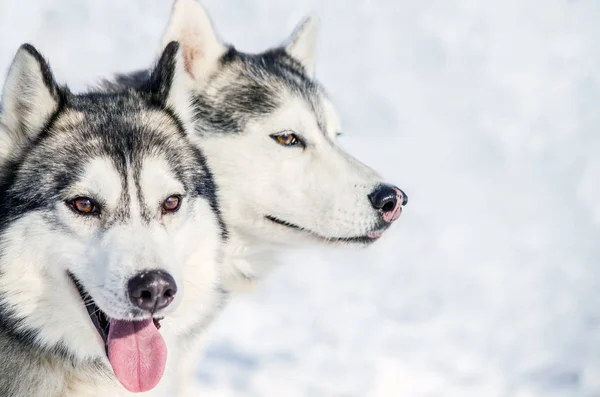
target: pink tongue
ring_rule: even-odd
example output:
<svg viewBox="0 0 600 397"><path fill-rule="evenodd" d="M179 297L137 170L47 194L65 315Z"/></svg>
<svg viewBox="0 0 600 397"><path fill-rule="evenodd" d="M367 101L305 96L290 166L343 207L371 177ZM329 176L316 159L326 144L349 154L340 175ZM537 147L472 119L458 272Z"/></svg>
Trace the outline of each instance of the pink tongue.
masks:
<svg viewBox="0 0 600 397"><path fill-rule="evenodd" d="M108 338L108 357L117 378L126 389L132 392L144 392L152 389L158 384L164 372L167 355L167 348L152 319L137 321L110 320L110 326Z"/></svg>

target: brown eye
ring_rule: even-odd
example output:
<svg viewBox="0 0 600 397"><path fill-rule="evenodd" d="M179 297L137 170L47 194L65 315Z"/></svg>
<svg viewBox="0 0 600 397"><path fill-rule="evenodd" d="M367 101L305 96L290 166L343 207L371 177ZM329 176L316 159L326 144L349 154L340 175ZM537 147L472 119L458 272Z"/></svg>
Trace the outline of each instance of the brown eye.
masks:
<svg viewBox="0 0 600 397"><path fill-rule="evenodd" d="M164 214L176 212L179 208L181 203L181 197L178 195L172 195L165 200L162 205L162 210Z"/></svg>
<svg viewBox="0 0 600 397"><path fill-rule="evenodd" d="M279 134L270 135L276 142L284 146L296 146L303 145L302 142L295 134L291 133L281 133Z"/></svg>
<svg viewBox="0 0 600 397"><path fill-rule="evenodd" d="M100 210L98 204L93 200L87 197L79 197L72 200L68 203L73 210L78 213L82 215L94 215L99 214Z"/></svg>

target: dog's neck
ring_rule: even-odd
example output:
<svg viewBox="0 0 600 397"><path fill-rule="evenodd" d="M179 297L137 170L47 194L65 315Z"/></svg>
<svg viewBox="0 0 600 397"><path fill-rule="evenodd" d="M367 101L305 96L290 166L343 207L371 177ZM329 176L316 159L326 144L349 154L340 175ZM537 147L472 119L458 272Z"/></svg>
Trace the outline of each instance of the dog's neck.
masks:
<svg viewBox="0 0 600 397"><path fill-rule="evenodd" d="M226 244L223 260L224 269L223 276L223 284L226 290L233 292L246 291L253 289L257 282L268 274L273 268L279 264L277 257L277 247L276 247L258 239L241 233L235 230L230 230L228 240Z"/></svg>

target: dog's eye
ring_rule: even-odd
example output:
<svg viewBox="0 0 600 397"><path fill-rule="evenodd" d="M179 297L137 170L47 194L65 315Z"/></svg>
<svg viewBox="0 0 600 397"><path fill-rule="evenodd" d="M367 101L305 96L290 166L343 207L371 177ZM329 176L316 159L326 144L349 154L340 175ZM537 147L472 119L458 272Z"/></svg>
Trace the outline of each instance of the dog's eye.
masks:
<svg viewBox="0 0 600 397"><path fill-rule="evenodd" d="M180 207L181 203L181 196L177 195L173 195L165 199L162 205L162 210L163 214L172 213L176 212Z"/></svg>
<svg viewBox="0 0 600 397"><path fill-rule="evenodd" d="M96 215L100 213L100 208L98 204L93 200L87 197L78 197L68 202L68 203L71 208L77 213L83 215Z"/></svg>
<svg viewBox="0 0 600 397"><path fill-rule="evenodd" d="M272 138L278 143L284 146L303 146L303 143L295 134L287 132L283 132L285 133L280 133L271 135Z"/></svg>

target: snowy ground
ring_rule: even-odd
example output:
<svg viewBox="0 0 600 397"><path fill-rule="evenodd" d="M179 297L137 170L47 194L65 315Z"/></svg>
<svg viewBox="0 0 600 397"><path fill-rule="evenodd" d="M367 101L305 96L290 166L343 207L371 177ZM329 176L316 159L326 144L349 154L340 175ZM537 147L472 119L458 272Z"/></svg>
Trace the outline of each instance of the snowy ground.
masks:
<svg viewBox="0 0 600 397"><path fill-rule="evenodd" d="M310 251L289 255L289 264L270 277L255 294L237 298L210 331L210 344L197 376L202 396L227 396L506 397L600 396L600 131L600 2L593 0L244 0L205 0L222 36L245 50L259 50L281 41L304 13L315 9L322 21L317 74L337 102L345 123L344 146L406 190L411 200L399 224L379 244L363 252ZM100 76L150 65L170 7L170 0L41 0L37 1L3 0L0 16L0 66L6 68L20 42L31 41L47 55L59 78L80 89Z"/></svg>

